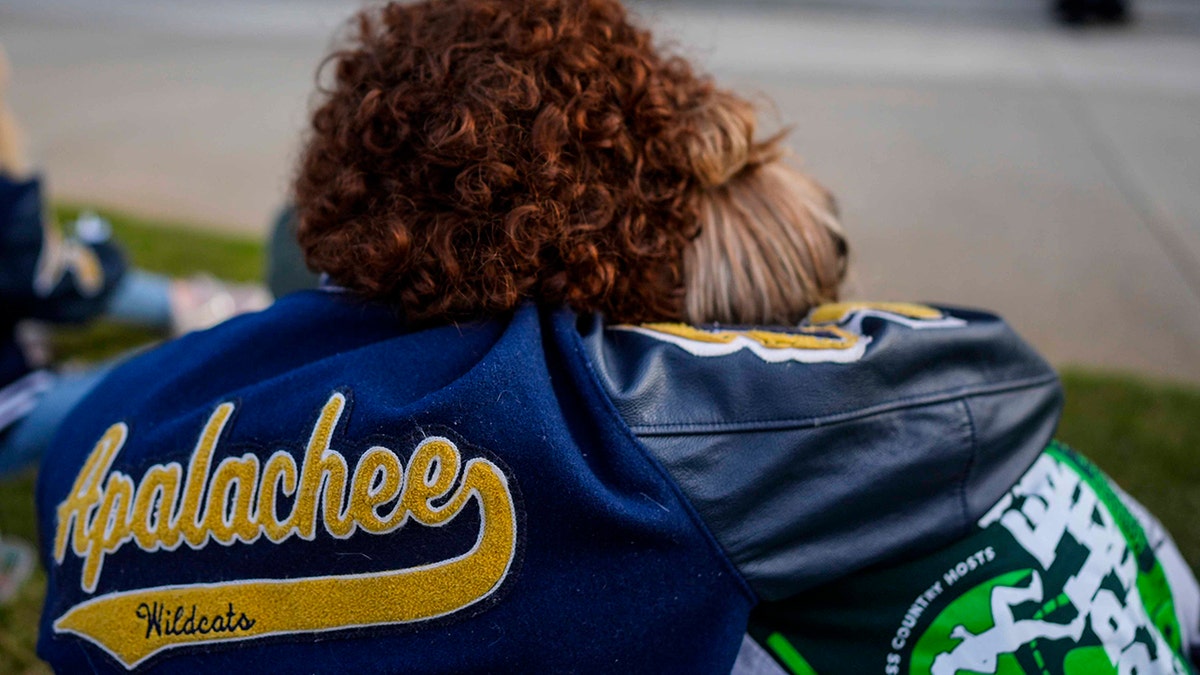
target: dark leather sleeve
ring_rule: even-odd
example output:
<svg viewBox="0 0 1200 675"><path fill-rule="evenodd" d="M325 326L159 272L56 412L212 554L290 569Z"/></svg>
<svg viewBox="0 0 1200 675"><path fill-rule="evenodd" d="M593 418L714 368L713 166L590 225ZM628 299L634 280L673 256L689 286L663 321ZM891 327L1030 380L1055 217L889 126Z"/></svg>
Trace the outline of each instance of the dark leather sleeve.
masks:
<svg viewBox="0 0 1200 675"><path fill-rule="evenodd" d="M750 331L708 331L715 338L691 346L686 339L648 327L606 327L597 319L584 328L584 340L599 377L626 422L678 482L735 564L763 600L784 598L871 565L934 550L960 538L1047 446L1057 422L1062 394L1054 371L997 317L967 310L937 309L920 320L866 307L841 313L837 321L761 333Z"/></svg>

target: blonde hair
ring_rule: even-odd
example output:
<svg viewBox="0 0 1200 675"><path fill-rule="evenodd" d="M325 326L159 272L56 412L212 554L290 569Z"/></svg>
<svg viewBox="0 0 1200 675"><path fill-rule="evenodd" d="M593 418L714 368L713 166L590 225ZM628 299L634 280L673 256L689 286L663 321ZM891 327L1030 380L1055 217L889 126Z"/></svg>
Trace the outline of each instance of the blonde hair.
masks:
<svg viewBox="0 0 1200 675"><path fill-rule="evenodd" d="M729 93L719 91L697 111L697 133L690 139L686 150L703 187L697 198L701 224L700 233L684 253L684 318L690 323L718 323L768 325L796 325L815 305L836 301L847 267L848 250L832 195L807 175L786 163L781 133L762 141L754 141L756 118L753 105Z"/></svg>
<svg viewBox="0 0 1200 675"><path fill-rule="evenodd" d="M0 44L0 174L21 180L31 173L23 136L14 116L7 103L6 95L11 73L6 54Z"/></svg>

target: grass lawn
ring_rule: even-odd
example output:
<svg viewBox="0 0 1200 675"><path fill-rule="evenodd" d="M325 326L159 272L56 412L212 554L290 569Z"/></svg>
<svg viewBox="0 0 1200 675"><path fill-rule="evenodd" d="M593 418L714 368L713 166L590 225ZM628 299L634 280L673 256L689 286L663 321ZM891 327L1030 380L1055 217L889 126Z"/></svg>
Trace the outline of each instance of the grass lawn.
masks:
<svg viewBox="0 0 1200 675"><path fill-rule="evenodd" d="M1173 533L1192 569L1200 568L1200 443L1200 389L1161 383L1128 376L1072 369L1063 372L1068 402L1057 437L1085 453L1158 516ZM140 268L181 276L205 270L231 280L253 280L262 278L263 246L254 240L233 238L114 214L105 214L113 220L115 233ZM0 608L0 673L45 673L50 671L34 657L36 627L46 578L40 572L15 603ZM59 354L69 358L93 361L156 338L149 333L102 322L84 329L59 332L55 340ZM34 540L33 475L0 483L0 534ZM61 221L67 222L78 210L64 206L57 211Z"/></svg>

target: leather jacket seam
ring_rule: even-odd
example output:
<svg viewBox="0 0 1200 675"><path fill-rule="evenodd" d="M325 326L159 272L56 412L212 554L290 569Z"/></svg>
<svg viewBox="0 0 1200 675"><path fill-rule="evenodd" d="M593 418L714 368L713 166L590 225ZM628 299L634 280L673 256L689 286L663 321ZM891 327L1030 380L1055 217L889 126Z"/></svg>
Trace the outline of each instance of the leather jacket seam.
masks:
<svg viewBox="0 0 1200 675"><path fill-rule="evenodd" d="M951 390L899 398L886 403L837 414L816 417L755 420L746 420L735 422L687 422L628 425L633 433L639 436L667 436L718 433L745 433L813 428L863 419L901 410L927 405L952 402L969 398L1005 393L1041 387L1058 382L1058 374L1051 373L1043 376L973 387L962 387Z"/></svg>
<svg viewBox="0 0 1200 675"><path fill-rule="evenodd" d="M961 537L967 536L971 530L972 520L967 497L968 486L978 455L978 440L976 424L967 397L963 397L960 402L964 413L969 442L967 460L959 487L959 497L962 510L963 523Z"/></svg>
<svg viewBox="0 0 1200 675"><path fill-rule="evenodd" d="M722 546L674 477L648 449L620 413L597 373L578 332L571 331L571 344L572 356L580 361L586 373L589 385L605 403L605 412L614 420L621 431L630 441L646 462L653 468L672 490L695 526L704 536L713 552L740 586L743 593L753 606L762 601L736 564Z"/></svg>

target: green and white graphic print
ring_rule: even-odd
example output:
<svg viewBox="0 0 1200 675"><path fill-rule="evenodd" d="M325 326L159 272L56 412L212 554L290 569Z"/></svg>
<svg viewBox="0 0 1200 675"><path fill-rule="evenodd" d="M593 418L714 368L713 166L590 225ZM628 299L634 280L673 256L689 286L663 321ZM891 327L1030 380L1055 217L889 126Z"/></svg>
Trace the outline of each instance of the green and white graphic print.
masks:
<svg viewBox="0 0 1200 675"><path fill-rule="evenodd" d="M906 565L864 573L758 614L752 633L764 643L767 636L803 655L812 673L882 672L888 675L1034 674L1057 675L1195 673L1181 654L1183 637L1166 571L1141 525L1097 467L1064 447L1053 443L1010 491L979 522L976 531L959 544Z"/></svg>

